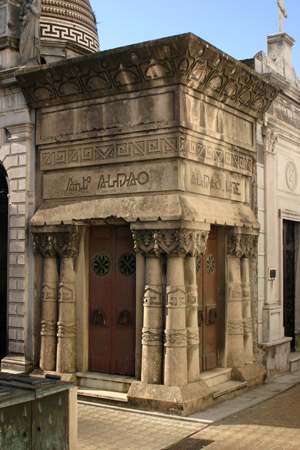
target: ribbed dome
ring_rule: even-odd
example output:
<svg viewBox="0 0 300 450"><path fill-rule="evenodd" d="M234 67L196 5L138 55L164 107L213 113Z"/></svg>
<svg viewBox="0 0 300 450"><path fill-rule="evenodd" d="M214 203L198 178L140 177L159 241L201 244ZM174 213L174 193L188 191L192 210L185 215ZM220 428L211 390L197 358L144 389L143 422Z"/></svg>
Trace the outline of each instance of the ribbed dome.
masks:
<svg viewBox="0 0 300 450"><path fill-rule="evenodd" d="M40 18L41 32L41 42L42 44L50 41L54 43L60 41L71 43L75 50L77 49L81 53L86 53L99 51L99 42L95 17L90 4L89 0L42 0L42 14Z"/></svg>

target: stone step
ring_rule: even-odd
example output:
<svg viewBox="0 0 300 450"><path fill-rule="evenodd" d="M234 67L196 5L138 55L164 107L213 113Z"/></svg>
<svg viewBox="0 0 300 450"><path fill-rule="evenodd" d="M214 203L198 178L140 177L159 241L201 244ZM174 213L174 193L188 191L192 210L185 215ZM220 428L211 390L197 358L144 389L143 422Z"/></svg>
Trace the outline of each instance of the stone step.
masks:
<svg viewBox="0 0 300 450"><path fill-rule="evenodd" d="M77 390L77 399L80 401L96 403L101 403L119 406L126 406L128 402L128 398L126 393L120 392L110 391L92 388L84 387L80 386Z"/></svg>
<svg viewBox="0 0 300 450"><path fill-rule="evenodd" d="M290 372L294 372L298 370L300 370L300 352L292 352L290 355L289 360L290 368Z"/></svg>
<svg viewBox="0 0 300 450"><path fill-rule="evenodd" d="M225 382L215 386L212 388L213 394L213 399L218 399L223 396L234 393L239 390L243 388L247 387L247 382L243 382L234 380L230 380L230 381Z"/></svg>
<svg viewBox="0 0 300 450"><path fill-rule="evenodd" d="M99 390L115 392L123 393L127 393L131 385L135 380L133 377L116 375L106 374L91 372L77 372L77 380L78 388L82 387L91 388Z"/></svg>
<svg viewBox="0 0 300 450"><path fill-rule="evenodd" d="M215 386L228 381L231 380L232 376L232 369L230 368L216 368L200 373L200 378L204 380L209 387L212 388Z"/></svg>

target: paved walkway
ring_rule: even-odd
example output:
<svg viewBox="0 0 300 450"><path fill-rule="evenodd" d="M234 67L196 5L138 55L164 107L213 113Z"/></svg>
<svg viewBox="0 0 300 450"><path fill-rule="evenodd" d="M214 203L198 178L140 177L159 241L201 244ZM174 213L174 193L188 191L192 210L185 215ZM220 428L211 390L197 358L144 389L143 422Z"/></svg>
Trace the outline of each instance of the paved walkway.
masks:
<svg viewBox="0 0 300 450"><path fill-rule="evenodd" d="M268 384L250 391L240 396L209 408L205 411L194 414L188 418L178 418L111 407L78 403L78 450L161 450L189 436L193 439L189 443L196 444L180 448L197 450L203 447L195 445L202 440L208 450L251 450L255 449L274 450L300 450L300 371L279 378Z"/></svg>

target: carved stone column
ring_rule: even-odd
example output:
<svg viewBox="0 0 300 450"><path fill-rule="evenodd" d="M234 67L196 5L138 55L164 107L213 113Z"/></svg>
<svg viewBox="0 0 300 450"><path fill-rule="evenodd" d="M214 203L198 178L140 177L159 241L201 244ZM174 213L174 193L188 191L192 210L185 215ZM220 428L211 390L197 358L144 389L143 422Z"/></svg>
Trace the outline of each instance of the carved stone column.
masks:
<svg viewBox="0 0 300 450"><path fill-rule="evenodd" d="M186 296L184 278L184 256L180 255L170 254L167 259L166 287L165 308L166 306L165 317L164 345L165 349L164 374L164 384L168 386L182 386L188 384L187 367L187 340L186 317Z"/></svg>
<svg viewBox="0 0 300 450"><path fill-rule="evenodd" d="M251 300L250 277L250 257L256 253L257 243L257 236L253 235L242 235L242 249L243 255L241 259L241 272L242 290L243 312L244 338L244 356L246 364L253 364L253 328L251 310Z"/></svg>
<svg viewBox="0 0 300 450"><path fill-rule="evenodd" d="M33 247L35 254L41 253L44 258L43 265L42 295L41 316L41 328L40 332L41 336L40 361L40 368L44 370L54 371L56 367L56 333L58 306L57 304L58 280L56 256L56 252L54 242L55 239L53 233L33 233Z"/></svg>
<svg viewBox="0 0 300 450"><path fill-rule="evenodd" d="M186 308L187 344L187 358L188 382L191 383L199 380L200 375L199 360L199 339L198 316L198 292L196 280L196 256L205 253L208 234L207 231L193 233L194 244L194 248L190 250L190 254L185 257L185 277L186 299L187 303Z"/></svg>
<svg viewBox="0 0 300 450"><path fill-rule="evenodd" d="M72 373L76 371L76 329L75 306L76 297L75 296L75 286L74 259L78 253L78 233L72 232L60 233L57 240L57 246L60 257L60 271L59 294L59 311L57 327L57 371L63 373Z"/></svg>
<svg viewBox="0 0 300 450"><path fill-rule="evenodd" d="M232 367L242 367L244 364L244 332L243 315L242 292L241 278L240 259L242 255L241 239L242 237L240 233L230 234L228 238L227 249L227 284L226 288L227 308L227 366Z"/></svg>
<svg viewBox="0 0 300 450"><path fill-rule="evenodd" d="M145 272L145 282L143 304L143 318L142 341L142 357L141 382L149 384L162 384L163 350L163 307L162 284L162 272L161 267L160 252L156 242L157 232L150 230L133 231L133 236L136 253L143 253L146 259Z"/></svg>

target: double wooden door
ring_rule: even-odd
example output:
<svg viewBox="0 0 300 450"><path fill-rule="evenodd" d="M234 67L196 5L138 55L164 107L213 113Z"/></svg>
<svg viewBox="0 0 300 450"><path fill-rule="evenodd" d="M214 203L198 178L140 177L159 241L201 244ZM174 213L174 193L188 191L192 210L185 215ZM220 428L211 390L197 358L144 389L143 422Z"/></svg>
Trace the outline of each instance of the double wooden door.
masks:
<svg viewBox="0 0 300 450"><path fill-rule="evenodd" d="M135 356L135 317L136 261L132 238L129 227L121 227L112 226L108 227L91 227L89 253L90 272L89 283L89 370L103 373L129 375L134 376Z"/></svg>
<svg viewBox="0 0 300 450"><path fill-rule="evenodd" d="M215 368L217 366L218 344L218 261L217 257L218 249L217 228L212 226L208 239L206 252L202 257L197 258L197 269L198 303L199 346L200 362L200 371L203 371Z"/></svg>

